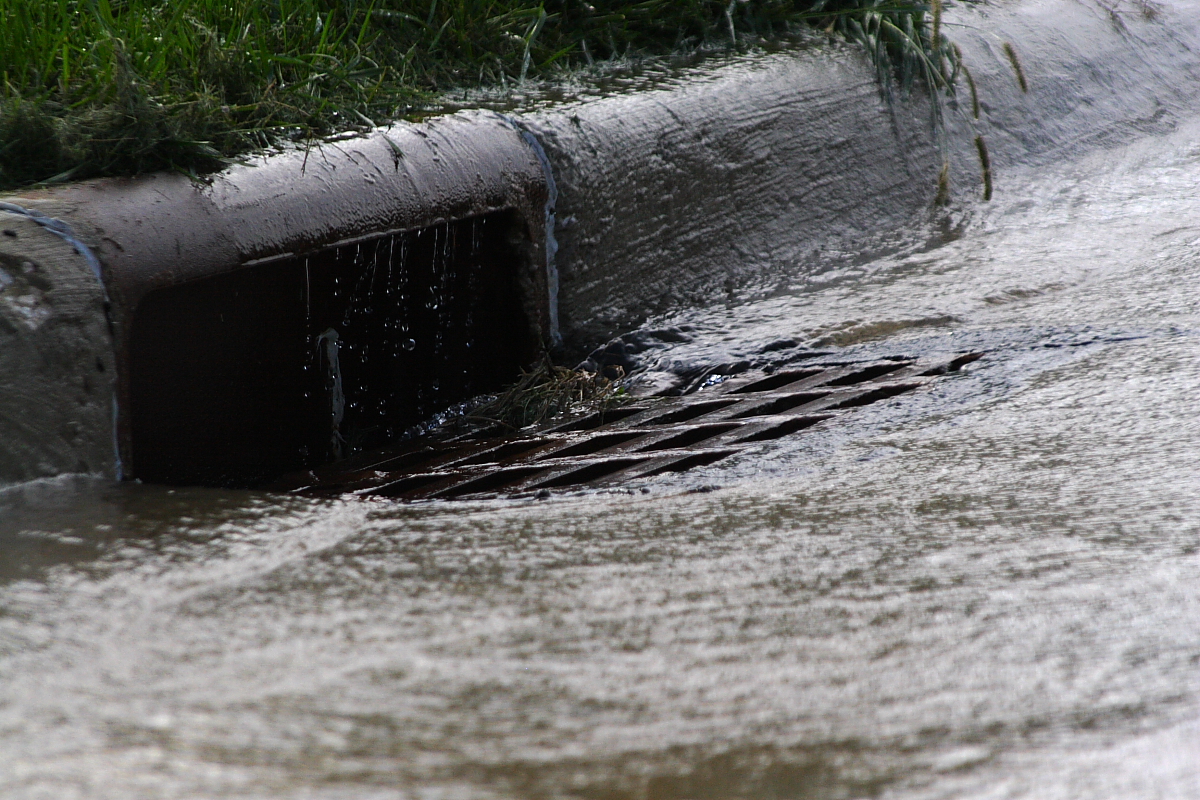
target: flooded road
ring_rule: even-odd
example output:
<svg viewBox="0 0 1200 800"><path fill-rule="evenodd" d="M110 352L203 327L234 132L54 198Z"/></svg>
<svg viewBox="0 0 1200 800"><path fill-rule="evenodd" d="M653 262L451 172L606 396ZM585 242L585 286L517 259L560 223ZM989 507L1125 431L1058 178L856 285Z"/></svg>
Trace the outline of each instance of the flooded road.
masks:
<svg viewBox="0 0 1200 800"><path fill-rule="evenodd" d="M65 477L0 492L0 795L9 798L861 798L1175 798L1200 796L1200 413L1200 124L1176 132L1056 167L1001 175L991 206L953 214L887 257L854 259L757 300L656 322L672 341L646 353L662 371L741 358L785 359L805 347L842 348L855 357L984 350L987 357L923 389L696 471L646 480L624 492L414 505L110 484Z"/></svg>

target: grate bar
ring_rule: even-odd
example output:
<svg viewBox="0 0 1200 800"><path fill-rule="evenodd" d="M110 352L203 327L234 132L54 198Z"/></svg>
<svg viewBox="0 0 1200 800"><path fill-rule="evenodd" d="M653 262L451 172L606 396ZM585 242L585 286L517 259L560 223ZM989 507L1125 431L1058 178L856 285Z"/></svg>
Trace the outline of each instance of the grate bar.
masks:
<svg viewBox="0 0 1200 800"><path fill-rule="evenodd" d="M613 486L635 480L708 466L758 444L790 436L852 413L856 409L909 393L982 357L980 353L967 353L939 359L896 358L873 361L812 364L768 374L758 371L739 375L686 396L646 399L511 435L489 430L439 437L432 435L421 441L360 454L339 463L281 479L267 488L317 495L343 494L411 500L464 498Z"/></svg>

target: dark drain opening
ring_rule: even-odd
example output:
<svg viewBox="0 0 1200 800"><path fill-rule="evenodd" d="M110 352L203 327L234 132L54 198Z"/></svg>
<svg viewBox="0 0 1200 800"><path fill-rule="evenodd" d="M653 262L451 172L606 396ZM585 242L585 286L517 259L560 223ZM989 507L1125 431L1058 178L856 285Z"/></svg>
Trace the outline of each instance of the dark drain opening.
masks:
<svg viewBox="0 0 1200 800"><path fill-rule="evenodd" d="M129 351L129 420L133 476L150 482L246 486L288 471L319 465L384 443L413 424L454 403L500 387L512 380L538 347L521 304L516 216L498 213L336 247L150 292L133 314Z"/></svg>
<svg viewBox="0 0 1200 800"><path fill-rule="evenodd" d="M825 370L818 368L814 369L796 370L775 373L769 377L735 389L729 393L733 394L740 394L770 391L812 376L822 374Z"/></svg>
<svg viewBox="0 0 1200 800"><path fill-rule="evenodd" d="M865 382L899 370L912 362L906 361L872 365L864 369L858 370L829 382L828 386L845 386Z"/></svg>
<svg viewBox="0 0 1200 800"><path fill-rule="evenodd" d="M674 460L643 473L640 477L651 477L662 474L684 472L691 469L709 465L735 454L737 450L713 450L693 454Z"/></svg>
<svg viewBox="0 0 1200 800"><path fill-rule="evenodd" d="M424 488L445 480L447 476L443 474L419 474L405 477L368 490L358 492L363 496L395 497Z"/></svg>
<svg viewBox="0 0 1200 800"><path fill-rule="evenodd" d="M748 443L773 440L792 434L810 427L820 422L833 417L833 414L824 414L820 415L808 415L791 418L781 423L755 433L739 440L739 443Z"/></svg>
<svg viewBox="0 0 1200 800"><path fill-rule="evenodd" d="M456 467L470 465L501 462L508 459L546 446L546 442L539 440L526 440L507 443L498 447L489 449L477 455L452 463Z"/></svg>
<svg viewBox="0 0 1200 800"><path fill-rule="evenodd" d="M645 407L631 406L626 406L609 409L602 412L593 413L568 423L552 428L551 431L557 433L580 432L590 430L628 418L645 411Z"/></svg>
<svg viewBox="0 0 1200 800"><path fill-rule="evenodd" d="M725 423L719 424L698 425L668 438L656 442L639 449L645 452L688 447L713 438L740 427L739 423Z"/></svg>
<svg viewBox="0 0 1200 800"><path fill-rule="evenodd" d="M581 456L594 454L602 450L640 438L646 435L644 431L624 431L597 435L583 441L559 450L544 454L541 458L556 458Z"/></svg>
<svg viewBox="0 0 1200 800"><path fill-rule="evenodd" d="M964 366L982 358L983 353L976 352L964 354L957 357L948 363L942 364L921 373L922 376L930 376L941 375L958 371Z"/></svg>
<svg viewBox="0 0 1200 800"><path fill-rule="evenodd" d="M445 450L432 448L423 449L380 459L369 459L362 463L362 469L390 470L392 471L410 469L427 463L445 455Z"/></svg>
<svg viewBox="0 0 1200 800"><path fill-rule="evenodd" d="M558 488L583 484L591 482L644 462L644 458L615 458L607 460L596 462L532 485L528 489Z"/></svg>
<svg viewBox="0 0 1200 800"><path fill-rule="evenodd" d="M887 399L916 388L921 384L915 383L906 383L904 384L895 384L881 387L851 398L835 405L834 408L843 409L863 406Z"/></svg>
<svg viewBox="0 0 1200 800"><path fill-rule="evenodd" d="M733 399L703 401L689 404L681 408L655 417L644 424L655 426L676 424L690 421L704 415L736 404L739 400Z"/></svg>
<svg viewBox="0 0 1200 800"><path fill-rule="evenodd" d="M546 466L526 466L520 467L505 468L453 486L436 493L437 497L451 498L471 494L477 494L495 491L520 482L546 470Z"/></svg>
<svg viewBox="0 0 1200 800"><path fill-rule="evenodd" d="M746 411L736 414L734 418L741 419L759 416L766 416L780 414L794 408L825 398L830 393L826 392L805 392L781 396L773 400L751 408Z"/></svg>

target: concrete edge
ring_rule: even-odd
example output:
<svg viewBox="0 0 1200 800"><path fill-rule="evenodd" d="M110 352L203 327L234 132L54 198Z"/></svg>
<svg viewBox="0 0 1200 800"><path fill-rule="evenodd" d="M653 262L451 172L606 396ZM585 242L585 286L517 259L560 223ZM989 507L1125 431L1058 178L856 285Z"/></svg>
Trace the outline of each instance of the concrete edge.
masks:
<svg viewBox="0 0 1200 800"><path fill-rule="evenodd" d="M74 239L71 229L8 204L0 204L0 374L6 377L0 385L0 480L22 481L69 472L121 475L113 433L117 371L106 315L107 299L94 271L98 265L86 246Z"/></svg>

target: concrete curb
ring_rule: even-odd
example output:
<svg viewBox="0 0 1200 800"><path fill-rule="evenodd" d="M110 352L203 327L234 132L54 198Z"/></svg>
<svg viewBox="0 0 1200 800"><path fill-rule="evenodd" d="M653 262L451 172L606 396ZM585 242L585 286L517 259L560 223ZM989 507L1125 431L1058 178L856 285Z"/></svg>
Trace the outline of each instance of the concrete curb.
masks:
<svg viewBox="0 0 1200 800"><path fill-rule="evenodd" d="M1153 21L1132 10L1124 16L1071 0L1032 0L1003 6L961 6L947 13L944 29L960 46L978 87L982 118L971 120L968 85L960 80L958 108L948 111L950 135L942 148L932 135L928 104L919 97L897 99L889 109L861 50L837 47L799 57L787 53L740 60L713 70L698 70L670 85L648 91L570 104L520 118L544 143L558 181L557 228L560 315L565 339L576 355L671 309L741 303L828 268L836 255L862 252L866 240L932 220L937 177L944 155L952 160L954 205L969 208L983 193L973 137L982 133L989 148L998 192L1015 167L1063 159L1137 135L1166 130L1200 108L1200 32L1193 3L1163 4ZM1003 45L1013 43L1031 89L1022 93Z"/></svg>
<svg viewBox="0 0 1200 800"><path fill-rule="evenodd" d="M98 257L111 304L106 321L102 289L83 290L87 259L53 234L20 221L23 252L11 251L5 264L32 260L50 281L41 308L55 320L32 330L10 303L0 308L6 381L0 384L0 481L73 470L116 472L118 460L101 456L98 443L117 440L121 458L136 477L129 412L130 336L140 302L153 291L404 231L505 210L516 215L524 312L535 337L551 345L561 332L567 352L576 354L653 316L679 307L741 302L824 268L826 249L930 219L937 172L944 156L952 160L959 198L979 195L973 136L986 136L1001 191L1006 168L1064 158L1140 134L1167 129L1196 109L1200 90L1200 28L1187 4L1164 4L1156 21L1126 16L1064 0L1034 0L1001 8L962 8L948 16L946 30L960 45L980 91L982 119L970 120L964 85L948 142L936 142L921 98L885 103L861 52L844 46L743 58L689 72L661 86L632 94L581 100L510 118L483 111L461 113L231 168L201 187L177 176L157 175L130 181L98 181L5 199L65 221ZM37 425L19 421L32 398L95 379L96 360L116 364L116 429L106 400L47 405ZM1019 90L1002 43L1015 43L1031 89Z"/></svg>
<svg viewBox="0 0 1200 800"><path fill-rule="evenodd" d="M116 367L105 315L106 299L86 250L39 218L0 207L0 375L5 376L0 385L0 480L27 480L68 471L114 475L119 472L113 435Z"/></svg>

